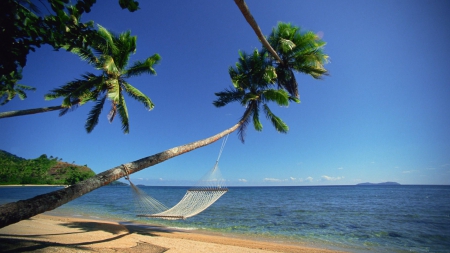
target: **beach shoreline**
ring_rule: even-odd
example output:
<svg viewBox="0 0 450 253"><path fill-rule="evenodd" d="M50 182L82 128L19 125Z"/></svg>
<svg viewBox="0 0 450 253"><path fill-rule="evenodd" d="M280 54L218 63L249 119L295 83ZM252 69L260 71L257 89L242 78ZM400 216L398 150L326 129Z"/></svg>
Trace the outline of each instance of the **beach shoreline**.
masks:
<svg viewBox="0 0 450 253"><path fill-rule="evenodd" d="M41 214L0 229L0 247L7 252L19 252L23 251L42 252L158 252L250 252L254 253L271 252L308 252L313 253L322 252L335 253L340 251L310 247L297 244L269 242L209 233L140 224L68 217Z"/></svg>

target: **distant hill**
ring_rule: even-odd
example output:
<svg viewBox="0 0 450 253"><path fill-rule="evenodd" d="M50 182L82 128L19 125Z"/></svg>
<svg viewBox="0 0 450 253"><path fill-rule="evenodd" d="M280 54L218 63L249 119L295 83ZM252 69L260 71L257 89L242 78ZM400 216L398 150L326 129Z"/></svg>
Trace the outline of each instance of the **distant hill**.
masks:
<svg viewBox="0 0 450 253"><path fill-rule="evenodd" d="M33 159L25 159L0 149L0 185L40 184L61 185L70 185L88 178L95 176L95 173L88 167L86 165L82 166L65 162L53 156L48 157L44 154L37 158Z"/></svg>
<svg viewBox="0 0 450 253"><path fill-rule="evenodd" d="M108 186L129 186L128 184L120 181L113 181L115 182L111 182Z"/></svg>
<svg viewBox="0 0 450 253"><path fill-rule="evenodd" d="M395 182L387 182L377 183L373 183L365 182L367 183L362 183L356 184L361 186L374 185L400 185L399 183Z"/></svg>
<svg viewBox="0 0 450 253"><path fill-rule="evenodd" d="M25 158L19 157L6 151L2 150L0 150L0 157L9 157L9 159L14 160L26 160Z"/></svg>

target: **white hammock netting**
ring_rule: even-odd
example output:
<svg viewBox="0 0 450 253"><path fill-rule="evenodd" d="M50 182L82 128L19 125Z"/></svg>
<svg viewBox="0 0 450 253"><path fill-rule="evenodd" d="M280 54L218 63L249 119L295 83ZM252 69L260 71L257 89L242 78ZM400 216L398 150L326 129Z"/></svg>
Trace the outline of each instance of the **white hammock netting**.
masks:
<svg viewBox="0 0 450 253"><path fill-rule="evenodd" d="M180 202L171 208L167 207L163 204L134 185L130 180L129 181L135 197L135 205L138 218L139 217L158 218L171 220L184 219L194 216L205 210L215 202L228 191L227 187L225 185L225 181L222 177L218 165L219 160L228 136L228 134L223 141L219 156L213 168L198 182L196 186L188 190Z"/></svg>

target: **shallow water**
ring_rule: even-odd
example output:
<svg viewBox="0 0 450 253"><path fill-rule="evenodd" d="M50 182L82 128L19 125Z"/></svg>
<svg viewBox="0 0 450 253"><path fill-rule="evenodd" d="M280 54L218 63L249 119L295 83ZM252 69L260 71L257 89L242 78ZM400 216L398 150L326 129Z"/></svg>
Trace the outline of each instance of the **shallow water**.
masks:
<svg viewBox="0 0 450 253"><path fill-rule="evenodd" d="M105 219L123 222L127 221L187 229L215 232L235 236L247 236L264 240L302 243L312 246L339 249L354 252L450 252L450 186L319 186L315 187L231 187L229 191L212 206L199 215L187 220L171 221L153 219L135 218L131 190L127 187L103 187L83 196L48 213L48 214L95 219ZM23 199L57 189L56 187L0 187L0 203ZM167 206L172 206L180 200L188 188L184 187L140 187Z"/></svg>

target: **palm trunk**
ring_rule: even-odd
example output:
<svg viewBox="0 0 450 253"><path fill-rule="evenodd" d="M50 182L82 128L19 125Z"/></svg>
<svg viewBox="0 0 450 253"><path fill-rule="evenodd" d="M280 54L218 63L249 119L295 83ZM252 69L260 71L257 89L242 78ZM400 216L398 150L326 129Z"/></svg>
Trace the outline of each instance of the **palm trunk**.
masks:
<svg viewBox="0 0 450 253"><path fill-rule="evenodd" d="M4 112L0 113L0 119L3 118L5 118L19 116L34 114L46 112L58 110L66 108L60 105L61 106L57 106L38 108L30 109L15 111Z"/></svg>
<svg viewBox="0 0 450 253"><path fill-rule="evenodd" d="M282 60L271 46L265 37L262 33L262 32L256 21L250 12L250 11L244 0L234 0L236 4L239 8L246 20L252 28L263 45L272 55L280 64L282 64Z"/></svg>
<svg viewBox="0 0 450 253"><path fill-rule="evenodd" d="M126 166L129 174L131 174L146 168L201 147L211 144L228 134L233 132L238 129L248 115L248 111L245 117L232 127L222 132L208 138L188 144L172 148L154 155L148 157L115 167L111 169L98 174L94 177L83 181L60 190L37 196L33 198L5 204L0 206L0 228L4 227L44 212L52 210L81 196L127 175L124 166Z"/></svg>

